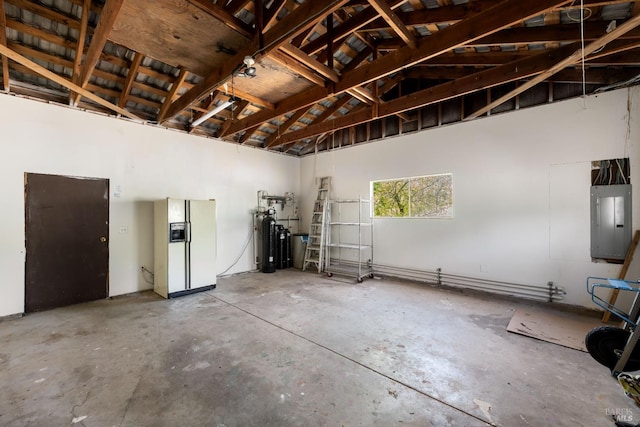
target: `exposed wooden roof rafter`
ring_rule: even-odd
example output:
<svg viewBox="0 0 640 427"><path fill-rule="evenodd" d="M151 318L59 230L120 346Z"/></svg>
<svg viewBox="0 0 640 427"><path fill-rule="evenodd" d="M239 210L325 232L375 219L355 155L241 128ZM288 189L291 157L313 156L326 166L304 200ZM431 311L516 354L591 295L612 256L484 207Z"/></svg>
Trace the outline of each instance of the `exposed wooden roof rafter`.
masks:
<svg viewBox="0 0 640 427"><path fill-rule="evenodd" d="M124 108L126 106L127 98L135 80L140 66L144 57L140 52L136 52L129 68L128 72L119 102L119 106Z"/></svg>
<svg viewBox="0 0 640 427"><path fill-rule="evenodd" d="M172 117L208 92L212 87L216 87L228 80L242 62L245 56L255 56L259 53L263 55L267 55L281 46L293 37L314 25L326 15L343 6L349 0L336 0L325 3L315 2L305 3L285 17L264 34L264 48L260 53L257 39L253 41L237 54L221 68L208 75L205 79L172 104L166 117ZM247 130L250 126L242 130Z"/></svg>
<svg viewBox="0 0 640 427"><path fill-rule="evenodd" d="M394 12L385 0L368 0L369 4L382 16L384 20L388 22L391 27L402 40L409 46L413 48L417 48L417 42L415 37L407 27Z"/></svg>
<svg viewBox="0 0 640 427"><path fill-rule="evenodd" d="M585 57L602 48L619 36L637 27L640 23L640 13L619 26L597 40L590 43L583 48L579 49L541 73L537 76L510 92L500 97L482 108L467 116L465 120L476 118L488 112L512 98L541 82L545 80L549 77L571 65L575 64Z"/></svg>
<svg viewBox="0 0 640 427"><path fill-rule="evenodd" d="M439 101L458 97L475 91L526 78L541 73L574 51L578 45L573 44L548 52L543 53L515 61L511 63L476 73L392 100L378 106L378 114L374 116L374 109L370 108L334 119L330 123L326 122L312 125L295 133L290 133L281 138L280 143L286 143L305 138L309 138L331 130L341 129L373 120L380 117L385 117L425 106Z"/></svg>
<svg viewBox="0 0 640 427"><path fill-rule="evenodd" d="M79 34L75 51L75 55L73 63L73 70L72 81L77 84L79 83L81 72L81 64L84 53L84 49L86 41L86 37L88 28L88 23L91 5L91 0L83 0L82 13L79 30ZM69 103L72 104L77 94L74 92L70 92Z"/></svg>
<svg viewBox="0 0 640 427"><path fill-rule="evenodd" d="M78 82L80 87L85 88L88 82L107 41L110 32L124 1L125 0L107 0L102 11L89 48L80 72L80 78ZM78 93L72 103L73 105L77 105L82 94Z"/></svg>
<svg viewBox="0 0 640 427"><path fill-rule="evenodd" d="M230 28L240 33L246 37L251 38L254 34L253 29L241 20L235 17L233 13L226 9L221 7L218 5L213 3L209 0L187 0L191 3L212 16L218 19Z"/></svg>
<svg viewBox="0 0 640 427"><path fill-rule="evenodd" d="M30 69L46 78L79 94L113 111L130 118L134 119L141 120L139 117L132 113L95 95L89 91L59 76L54 73L3 45L0 45L0 54L7 57L12 60Z"/></svg>
<svg viewBox="0 0 640 427"><path fill-rule="evenodd" d="M0 0L0 45L7 47L6 30L6 16L4 8L4 0ZM10 91L10 86L9 65L8 58L3 55L2 60L3 89L6 93Z"/></svg>
<svg viewBox="0 0 640 427"><path fill-rule="evenodd" d="M171 103L186 79L188 72L185 68L181 68L178 75L172 84L168 94L166 96L158 115L158 121L162 121Z"/></svg>
<svg viewBox="0 0 640 427"><path fill-rule="evenodd" d="M41 69L0 56L1 87L11 92L33 96L40 86L43 99L72 104L104 113L128 111L132 115L196 134L217 137L232 142L299 155L328 148L332 137L342 146L477 116L480 106L493 113L582 94L583 77L586 93L617 84L638 84L635 78L640 75L640 26L614 32L610 23L614 18L619 28L632 21L640 10L640 0L583 0L592 13L582 25L566 17L568 9L577 17L579 5L571 0L441 0L429 3L422 0L373 0L316 2L308 0L184 0L105 0L103 8L89 0L58 0L53 4L36 0L0 0L0 25L0 42L22 61L29 60L54 73L42 79ZM583 30L585 44L607 42L585 57L585 73L573 59ZM188 123L233 96L234 109L226 108L207 120L205 125L192 130ZM494 110L496 103L528 88L531 95ZM247 78L244 56L255 58L256 78ZM137 18L148 9L150 18L143 22ZM82 101L85 93L92 93L96 97ZM401 120L386 120L395 115Z"/></svg>
<svg viewBox="0 0 640 427"><path fill-rule="evenodd" d="M507 27L558 6L570 3L570 0L506 0L495 6L487 9L426 39L422 39L417 49L406 47L355 69L342 75L341 81L335 84L335 93L340 93L398 71L406 67L438 56L456 47L461 46ZM247 128L294 110L316 103L331 94L315 89L310 91L302 97L292 97L286 102L280 103L272 113L262 112L250 116L232 125L228 131L227 135L239 132Z"/></svg>

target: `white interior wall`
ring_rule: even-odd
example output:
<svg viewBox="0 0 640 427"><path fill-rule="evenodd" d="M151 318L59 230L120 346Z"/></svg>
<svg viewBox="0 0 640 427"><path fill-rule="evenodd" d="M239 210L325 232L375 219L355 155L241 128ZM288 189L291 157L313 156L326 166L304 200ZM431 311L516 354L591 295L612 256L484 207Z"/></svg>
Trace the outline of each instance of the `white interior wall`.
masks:
<svg viewBox="0 0 640 427"><path fill-rule="evenodd" d="M541 284L550 280L567 289L566 303L591 306L583 286L586 276L617 276L620 266L591 262L589 255L589 161L630 156L633 182L638 182L638 124L640 100L638 89L617 91L599 95L520 111L298 159L69 109L11 96L0 96L0 115L3 119L2 140L8 150L0 174L0 192L3 202L0 253L0 266L2 270L0 316L23 312L24 295L24 172L109 178L111 186L110 229L110 296L150 288L139 273L141 264L153 268L152 201L163 197L214 198L218 200L219 252L218 272L229 266L237 256L251 230L251 215L259 189L277 195L289 191L307 196L301 199L302 229L307 229L316 188L315 176L332 175L336 198L370 194L370 181L449 172L454 174L454 220L378 219L375 223L376 263L430 270L440 267L449 272L484 278ZM230 273L253 269L252 246ZM640 201L637 184L634 189L633 225L638 229ZM631 121L627 120L628 93L631 101Z"/></svg>
<svg viewBox="0 0 640 427"><path fill-rule="evenodd" d="M299 159L194 136L11 96L0 96L1 138L5 152L3 165L0 169L0 196L3 201L0 213L0 269L2 276L0 283L0 316L21 313L24 308L24 172L106 178L110 179L110 296L151 288L141 275L141 265L153 270L153 200L167 197L217 200L218 231L218 272L222 273L238 256L252 229L252 211L256 206L257 190L267 190L270 194L299 193ZM251 244L246 253L228 274L254 269Z"/></svg>
<svg viewBox="0 0 640 427"><path fill-rule="evenodd" d="M301 215L306 229L317 186L313 177L333 176L333 193L335 198L349 198L370 193L370 181L453 172L454 198L454 219L375 219L375 263L426 270L441 268L446 272L483 278L541 285L551 281L567 290L564 303L592 306L585 290L586 276L614 277L619 273L620 265L592 262L590 256L590 161L630 156L634 199L633 222L635 228L640 227L639 201L638 124L640 99L638 89L625 89L580 99L575 99L426 131L305 157L301 162L301 194L309 195L301 204ZM629 120L628 100L632 101Z"/></svg>

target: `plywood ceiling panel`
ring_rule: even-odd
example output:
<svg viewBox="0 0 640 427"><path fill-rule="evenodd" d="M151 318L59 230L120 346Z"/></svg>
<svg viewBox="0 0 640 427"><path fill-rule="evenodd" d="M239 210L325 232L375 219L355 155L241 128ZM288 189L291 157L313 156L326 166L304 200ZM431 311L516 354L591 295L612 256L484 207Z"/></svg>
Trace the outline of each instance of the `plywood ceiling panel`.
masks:
<svg viewBox="0 0 640 427"><path fill-rule="evenodd" d="M145 55L174 66L182 66L194 73L202 76L206 75L229 59L230 55L220 51L218 44L223 40L225 48L237 51L248 43L248 39L234 31L218 20L185 0L125 0L109 37L114 42Z"/></svg>
<svg viewBox="0 0 640 427"><path fill-rule="evenodd" d="M249 78L237 77L232 80L235 87L262 99L272 103L276 103L293 95L297 94L314 86L312 83L296 74L278 63L268 58L263 58L260 62L256 64L256 78Z"/></svg>

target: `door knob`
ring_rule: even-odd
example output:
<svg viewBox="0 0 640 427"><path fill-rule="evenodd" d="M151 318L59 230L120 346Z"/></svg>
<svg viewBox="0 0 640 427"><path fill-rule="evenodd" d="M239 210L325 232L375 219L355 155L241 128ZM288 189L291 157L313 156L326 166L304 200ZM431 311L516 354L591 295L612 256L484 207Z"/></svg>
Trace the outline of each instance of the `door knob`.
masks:
<svg viewBox="0 0 640 427"><path fill-rule="evenodd" d="M100 238L100 241L103 243L107 241L106 236L105 238L104 236Z"/></svg>

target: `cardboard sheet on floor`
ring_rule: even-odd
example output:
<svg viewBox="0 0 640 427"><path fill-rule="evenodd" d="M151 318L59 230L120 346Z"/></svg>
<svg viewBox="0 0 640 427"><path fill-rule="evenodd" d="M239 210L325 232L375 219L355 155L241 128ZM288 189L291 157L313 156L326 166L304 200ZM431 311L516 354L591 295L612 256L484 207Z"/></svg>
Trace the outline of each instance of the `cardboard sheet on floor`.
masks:
<svg viewBox="0 0 640 427"><path fill-rule="evenodd" d="M531 309L517 309L507 327L508 331L566 347L586 352L584 341L586 334L592 329L602 324L599 318L594 318L585 316L581 316L573 313L552 313L548 311Z"/></svg>

